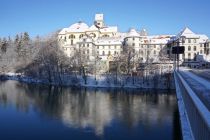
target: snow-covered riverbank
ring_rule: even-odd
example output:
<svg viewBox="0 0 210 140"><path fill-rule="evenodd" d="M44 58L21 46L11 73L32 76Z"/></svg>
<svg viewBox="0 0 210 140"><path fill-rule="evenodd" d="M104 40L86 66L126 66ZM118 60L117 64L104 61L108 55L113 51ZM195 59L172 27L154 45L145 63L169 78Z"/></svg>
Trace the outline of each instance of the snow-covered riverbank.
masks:
<svg viewBox="0 0 210 140"><path fill-rule="evenodd" d="M89 75L85 77L72 75L65 75L61 76L61 80L51 80L55 82L49 82L49 80L45 79L30 77L26 76L16 73L7 73L5 74L1 74L0 77L1 80L14 80L27 83L40 84L58 86L70 86L83 87L104 88L131 88L156 89L174 89L174 86L173 77L170 79L163 77L160 76L155 78L144 78L137 76L133 77L129 76L120 76L116 77L115 75L97 75L96 77L93 75Z"/></svg>

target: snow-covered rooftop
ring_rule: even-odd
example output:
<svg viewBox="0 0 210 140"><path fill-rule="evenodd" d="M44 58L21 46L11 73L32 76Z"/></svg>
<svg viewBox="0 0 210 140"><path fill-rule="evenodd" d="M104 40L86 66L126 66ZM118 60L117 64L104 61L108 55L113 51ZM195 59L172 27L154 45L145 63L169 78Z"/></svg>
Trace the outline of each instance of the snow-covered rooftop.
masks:
<svg viewBox="0 0 210 140"><path fill-rule="evenodd" d="M131 28L127 35L127 37L140 37L140 35L136 30L132 28L132 30Z"/></svg>
<svg viewBox="0 0 210 140"><path fill-rule="evenodd" d="M64 28L58 33L61 34L66 34L64 33L68 32L68 28Z"/></svg>
<svg viewBox="0 0 210 140"><path fill-rule="evenodd" d="M94 25L93 25L87 30L90 31L97 31L99 29Z"/></svg>
<svg viewBox="0 0 210 140"><path fill-rule="evenodd" d="M177 38L183 37L190 38L199 38L199 36L193 32L188 28L186 27L185 29L180 32L177 36Z"/></svg>
<svg viewBox="0 0 210 140"><path fill-rule="evenodd" d="M86 31L89 27L86 23L82 22L77 22L79 23L76 23L72 25L68 28L68 32L82 32Z"/></svg>

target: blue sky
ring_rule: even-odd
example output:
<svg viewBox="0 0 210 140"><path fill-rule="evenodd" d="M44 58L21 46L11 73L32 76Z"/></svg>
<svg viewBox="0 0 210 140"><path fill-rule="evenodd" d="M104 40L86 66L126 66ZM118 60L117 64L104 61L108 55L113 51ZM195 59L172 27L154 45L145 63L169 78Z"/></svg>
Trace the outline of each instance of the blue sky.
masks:
<svg viewBox="0 0 210 140"><path fill-rule="evenodd" d="M103 13L105 17L105 21L107 25L117 25L122 32L127 31L132 27L137 29L146 28L150 34L176 34L186 26L196 33L207 34L210 38L210 1L208 0L75 0L5 0L0 0L0 37L7 36L13 36L17 33L27 31L32 36L40 35L43 36L49 33L65 27L67 27L76 22L81 20L85 22L89 25L93 23L95 13Z"/></svg>

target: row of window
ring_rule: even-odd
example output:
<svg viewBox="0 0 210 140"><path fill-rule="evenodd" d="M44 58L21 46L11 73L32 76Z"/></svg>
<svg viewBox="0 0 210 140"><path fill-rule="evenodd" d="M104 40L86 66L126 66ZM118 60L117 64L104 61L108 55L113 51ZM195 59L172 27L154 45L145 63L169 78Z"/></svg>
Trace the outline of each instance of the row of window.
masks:
<svg viewBox="0 0 210 140"><path fill-rule="evenodd" d="M197 40L195 39L187 39L188 44L189 43L197 43ZM185 41L183 38L182 43L185 43L186 41L186 39Z"/></svg>
<svg viewBox="0 0 210 140"><path fill-rule="evenodd" d="M97 46L97 49L120 49L120 45L119 47L117 46Z"/></svg>
<svg viewBox="0 0 210 140"><path fill-rule="evenodd" d="M197 47L195 45L193 48L193 51L196 51L197 49ZM188 46L188 51L191 51L192 47L190 46Z"/></svg>
<svg viewBox="0 0 210 140"><path fill-rule="evenodd" d="M76 37L76 36L72 34L67 37L70 39L75 39ZM96 37L96 34L95 33L91 33L90 36L94 38ZM109 35L105 34L103 35L101 36L103 37L111 37ZM85 36L83 35L85 34L80 34L82 35L79 35L79 39L80 39ZM66 40L67 38L65 35L63 39L63 36L61 36L60 39L62 39Z"/></svg>
<svg viewBox="0 0 210 140"><path fill-rule="evenodd" d="M193 51L197 51L197 47L195 45L193 48ZM188 46L188 51L191 51L192 49L192 47L190 46Z"/></svg>
<svg viewBox="0 0 210 140"><path fill-rule="evenodd" d="M103 56L108 55L115 55L119 53L116 51L115 50L112 54L111 51L108 51L108 53L105 53L105 51L102 51L102 54ZM99 51L97 51L97 54L99 54Z"/></svg>
<svg viewBox="0 0 210 140"><path fill-rule="evenodd" d="M193 53L187 53L188 58L191 59L192 56L195 57L198 55L199 55L199 53L194 53L194 55L191 54ZM200 50L200 54L202 54L203 52L204 51ZM185 54L183 54L183 58L185 59Z"/></svg>
<svg viewBox="0 0 210 140"><path fill-rule="evenodd" d="M141 45L141 48L150 48L148 47L154 48L158 47L162 48L164 46L162 45L143 45L140 43L138 44L139 48ZM134 43L132 43L132 46L135 47L137 45Z"/></svg>

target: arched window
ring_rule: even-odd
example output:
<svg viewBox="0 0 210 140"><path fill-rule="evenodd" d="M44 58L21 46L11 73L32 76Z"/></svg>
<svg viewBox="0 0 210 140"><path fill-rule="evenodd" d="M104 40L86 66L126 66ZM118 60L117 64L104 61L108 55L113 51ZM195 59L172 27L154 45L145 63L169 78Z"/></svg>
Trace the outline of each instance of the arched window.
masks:
<svg viewBox="0 0 210 140"><path fill-rule="evenodd" d="M188 53L188 59L191 59L191 53Z"/></svg>
<svg viewBox="0 0 210 140"><path fill-rule="evenodd" d="M110 36L106 34L101 37L108 37Z"/></svg>
<svg viewBox="0 0 210 140"><path fill-rule="evenodd" d="M69 39L75 39L75 35L71 34L69 37Z"/></svg>
<svg viewBox="0 0 210 140"><path fill-rule="evenodd" d="M105 52L103 50L102 55L105 55Z"/></svg>
<svg viewBox="0 0 210 140"><path fill-rule="evenodd" d="M94 38L96 37L96 34L95 33L91 33L90 36Z"/></svg>
<svg viewBox="0 0 210 140"><path fill-rule="evenodd" d="M191 51L191 46L188 46L188 51Z"/></svg>
<svg viewBox="0 0 210 140"><path fill-rule="evenodd" d="M85 35L82 34L78 37L81 38Z"/></svg>
<svg viewBox="0 0 210 140"><path fill-rule="evenodd" d="M196 46L194 46L194 51L196 51Z"/></svg>

